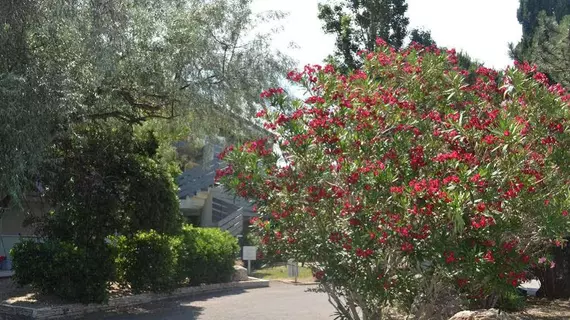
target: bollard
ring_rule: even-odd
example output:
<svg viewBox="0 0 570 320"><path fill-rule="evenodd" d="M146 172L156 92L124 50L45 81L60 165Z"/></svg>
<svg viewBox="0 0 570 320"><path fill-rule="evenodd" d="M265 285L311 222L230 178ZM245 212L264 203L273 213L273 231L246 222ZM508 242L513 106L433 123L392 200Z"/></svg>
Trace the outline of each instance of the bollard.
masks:
<svg viewBox="0 0 570 320"><path fill-rule="evenodd" d="M288 278L289 277L293 277L295 278L295 282L297 282L298 274L299 270L297 261L293 260L294 259L289 259L287 263Z"/></svg>

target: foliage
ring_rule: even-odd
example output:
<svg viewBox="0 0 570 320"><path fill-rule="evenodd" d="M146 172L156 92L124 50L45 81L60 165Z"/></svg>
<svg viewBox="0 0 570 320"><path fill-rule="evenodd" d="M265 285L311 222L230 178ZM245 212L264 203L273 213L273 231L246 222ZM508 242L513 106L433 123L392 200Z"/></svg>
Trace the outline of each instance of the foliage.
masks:
<svg viewBox="0 0 570 320"><path fill-rule="evenodd" d="M36 179L37 166L40 162L43 150L59 126L56 121L64 114L65 104L57 95L57 87L50 84L51 76L39 74L37 69L29 65L29 49L26 41L27 37L26 26L35 19L35 10L34 1L28 0L5 2L0 11L0 65L0 129L0 144L2 148L0 154L0 199L9 195L18 202L21 193L32 188Z"/></svg>
<svg viewBox="0 0 570 320"><path fill-rule="evenodd" d="M110 236L97 246L95 241L88 245L80 246L67 242L49 239L42 242L34 240L26 240L19 243L12 249L14 280L20 285L31 285L41 293L52 294L70 302L77 301L85 303L107 301L109 292L108 284L113 281L117 281L122 285L130 287L134 293L149 292L169 292L186 284L194 285L229 282L233 276L235 259L239 248L236 239L226 232L217 229L195 228L186 224L182 235L173 235L161 234L153 230L139 232L130 236Z"/></svg>
<svg viewBox="0 0 570 320"><path fill-rule="evenodd" d="M65 74L70 81L69 93L77 96L76 117L87 119L117 119L131 123L140 123L149 118L171 118L184 114L190 107L198 116L213 115L207 119L212 123L227 113L241 115L251 113L263 85L277 82L279 74L289 61L270 49L270 35L261 34L246 38L249 31L262 20L252 16L248 0L177 0L143 1L123 0L110 2L96 1L75 3L59 0L41 1L38 10L43 14L29 41L31 46L41 48L34 52L47 71ZM275 15L266 19L280 17Z"/></svg>
<svg viewBox="0 0 570 320"><path fill-rule="evenodd" d="M570 41L568 36L570 33L570 2L563 0L547 0L535 1L521 0L518 16L519 21L522 25L523 31L523 35L521 41L515 46L511 44L511 56L517 60L522 61L528 61L532 63L537 64L539 71L546 73L553 81L561 83L566 87L570 87Z"/></svg>
<svg viewBox="0 0 570 320"><path fill-rule="evenodd" d="M540 70L546 73L554 81L559 82L567 87L570 86L570 39L568 36L570 33L570 13L558 23L554 17L546 16L543 11L538 17L538 24L532 37L528 42L526 47L518 46L514 49L514 56L522 61L529 61L536 64Z"/></svg>
<svg viewBox="0 0 570 320"><path fill-rule="evenodd" d="M526 290L523 295L520 289L513 288L511 291L505 293L498 302L498 308L505 311L512 312L520 311L524 309L526 305Z"/></svg>
<svg viewBox="0 0 570 320"><path fill-rule="evenodd" d="M0 13L0 98L5 101L0 108L0 140L5 148L0 159L0 199L7 194L18 196L36 182L36 167L53 138L73 134L74 124L94 125L109 120L130 124L145 124L148 119L182 119L183 125L192 125L192 135L217 134L229 128L249 128L246 118L259 106L259 92L265 87L276 84L291 63L290 59L271 49L271 33L252 33L259 23L280 19L283 15L275 12L258 16L252 14L249 0L177 0L143 1L127 0L105 1L24 0L6 2ZM161 141L161 154L173 157L170 141ZM159 124L156 129L169 129Z"/></svg>
<svg viewBox="0 0 570 320"><path fill-rule="evenodd" d="M531 270L533 275L540 281L541 286L536 294L539 297L546 297L550 299L568 299L570 296L570 246L567 245L563 247L550 246L549 250L550 262L545 259ZM566 237L566 241L570 240L570 237Z"/></svg>
<svg viewBox="0 0 570 320"><path fill-rule="evenodd" d="M233 268L239 249L236 239L227 232L214 228L196 228L190 225L184 225L182 234L179 255L180 272L182 277L189 280L191 285L199 285L205 283L219 283L231 281L234 270Z"/></svg>
<svg viewBox="0 0 570 320"><path fill-rule="evenodd" d="M523 39L534 34L540 23L540 17L542 11L548 16L553 16L557 21L561 21L565 15L570 14L570 3L565 0L520 0L520 5L517 14L517 18L523 29Z"/></svg>
<svg viewBox="0 0 570 320"><path fill-rule="evenodd" d="M457 53L458 62L458 66L470 72L466 79L468 83L472 84L474 80L476 75L475 73L478 68L483 65L483 63L472 58L465 52L462 51ZM421 45L425 47L437 47L435 40L431 37L431 33L429 30L417 29L413 29L410 33L410 45L417 44ZM444 47L440 47L440 50L449 50Z"/></svg>
<svg viewBox="0 0 570 320"><path fill-rule="evenodd" d="M523 34L521 41L515 46L510 44L511 55L515 60L526 61L536 64L538 70L545 73L551 81L560 83L566 88L570 88L570 2L562 0L534 1L521 0L518 12L518 19L522 26ZM569 259L568 251L554 249L556 265L553 269L540 267L533 269L533 273L541 280L541 288L539 294L544 294L551 298L570 297L570 291L565 289L570 281L570 270L565 262Z"/></svg>
<svg viewBox="0 0 570 320"><path fill-rule="evenodd" d="M45 216L40 218L38 227L41 234L50 239L55 239L87 246L93 241L102 241L107 237L116 233L130 236L141 230L155 230L161 233L174 234L180 231L182 221L174 182L167 170L159 165L155 159L158 143L151 131L136 137L128 127L111 128L105 127L88 127L81 130L77 129L74 135L58 140L45 164L41 180L46 192L46 197L55 209Z"/></svg>
<svg viewBox="0 0 570 320"><path fill-rule="evenodd" d="M398 48L403 45L409 20L405 15L408 6L405 0L392 0L388 1L382 0L363 1L357 0L344 0L334 5L329 3L319 4L319 17L323 22L324 31L336 35L336 47L335 57L341 64L342 69L346 71L360 68L362 63L357 53L362 50L374 50L374 43L377 37L385 39L392 45Z"/></svg>
<svg viewBox="0 0 570 320"><path fill-rule="evenodd" d="M37 166L41 159L41 151L50 140L50 130L54 128L52 110L44 106L52 104L51 97L44 86L33 87L23 79L13 74L0 73L0 99L2 103L0 107L0 143L2 147L0 154L0 198L4 198L9 193L15 200L25 190L34 186L30 181L34 181Z"/></svg>
<svg viewBox="0 0 570 320"><path fill-rule="evenodd" d="M426 47L428 47L436 44L432 37L431 36L431 32L428 30L417 29L413 29L410 33L410 41L413 42L417 43Z"/></svg>
<svg viewBox="0 0 570 320"><path fill-rule="evenodd" d="M217 173L221 182L240 196L255 199L261 216L255 224L264 244L272 250L301 262L314 263L313 270L342 319L382 319L382 308L391 305L411 314L453 292L481 307L490 307L526 279L525 270L541 259L549 243L561 245L570 228L569 143L570 97L560 85L549 85L547 77L526 63L500 73L483 67L477 68L473 82L467 82L468 71L457 68L458 59L454 50L424 49L415 45L399 52L378 38L378 50L363 54L364 67L346 76L335 71L333 66L306 66L303 72L290 72L289 78L304 85L311 95L306 101L292 100L275 88L264 93L272 107L287 104L293 111L287 114L265 111L259 114L274 133L272 140L252 141L226 150L222 156L230 165ZM418 318L437 319L446 315L415 313ZM271 143L279 145L280 153L272 153Z"/></svg>
<svg viewBox="0 0 570 320"><path fill-rule="evenodd" d="M175 237L167 235L162 235L152 230L148 232L140 232L131 237L119 236L114 239L117 243L118 256L117 259L117 270L119 281L124 284L128 284L134 293L147 292L145 291L158 292L170 292L178 286L179 281L177 265L178 260L176 247L177 248L179 244L179 240Z"/></svg>
<svg viewBox="0 0 570 320"><path fill-rule="evenodd" d="M40 242L33 240L24 240L16 245L11 251L14 273L13 280L20 285L30 285L40 292L46 294L52 294L67 301L75 301L84 303L95 302L99 303L108 300L108 282L115 277L114 252L104 244L95 245L94 242L91 246L82 248L66 242L52 241Z"/></svg>

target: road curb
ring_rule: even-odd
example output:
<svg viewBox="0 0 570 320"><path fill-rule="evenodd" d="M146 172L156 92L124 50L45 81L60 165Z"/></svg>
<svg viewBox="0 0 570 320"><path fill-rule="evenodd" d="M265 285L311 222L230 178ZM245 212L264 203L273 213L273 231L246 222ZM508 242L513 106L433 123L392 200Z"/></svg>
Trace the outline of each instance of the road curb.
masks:
<svg viewBox="0 0 570 320"><path fill-rule="evenodd" d="M71 304L48 307L28 307L16 306L5 303L0 303L0 320L29 320L76 319L81 318L90 313L107 311L120 308L129 307L154 302L178 298L187 297L234 290L239 289L248 289L269 287L269 281L250 277L248 281L235 282L218 284L212 284L193 287L180 288L169 294L148 293L114 298L110 299L107 304Z"/></svg>
<svg viewBox="0 0 570 320"><path fill-rule="evenodd" d="M295 282L291 280L273 280L271 281L279 282L287 284L302 286L306 286L317 285L320 283L318 282Z"/></svg>

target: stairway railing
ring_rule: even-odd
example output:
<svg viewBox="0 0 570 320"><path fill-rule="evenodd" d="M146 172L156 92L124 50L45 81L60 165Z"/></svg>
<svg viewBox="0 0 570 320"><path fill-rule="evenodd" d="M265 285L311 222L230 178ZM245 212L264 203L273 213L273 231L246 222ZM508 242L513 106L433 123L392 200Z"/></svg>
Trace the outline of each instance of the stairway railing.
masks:
<svg viewBox="0 0 570 320"><path fill-rule="evenodd" d="M230 232L233 236L237 236L243 232L243 216L242 207L218 222L218 227L223 230Z"/></svg>

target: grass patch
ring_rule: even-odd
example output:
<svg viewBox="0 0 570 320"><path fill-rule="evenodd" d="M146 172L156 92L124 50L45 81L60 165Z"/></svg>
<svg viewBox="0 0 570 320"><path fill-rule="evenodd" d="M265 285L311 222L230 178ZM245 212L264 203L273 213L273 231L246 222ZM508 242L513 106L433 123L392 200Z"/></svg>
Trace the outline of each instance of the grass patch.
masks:
<svg viewBox="0 0 570 320"><path fill-rule="evenodd" d="M294 277L288 277L287 269L287 265L274 265L272 266L268 266L261 269L255 270L253 273L253 277L255 277L267 280L286 280L284 279L294 280ZM299 270L298 281L303 282L312 281L313 279L312 271L308 268L299 266Z"/></svg>

